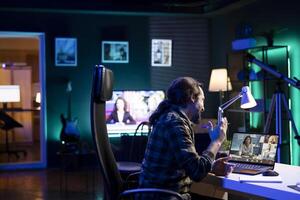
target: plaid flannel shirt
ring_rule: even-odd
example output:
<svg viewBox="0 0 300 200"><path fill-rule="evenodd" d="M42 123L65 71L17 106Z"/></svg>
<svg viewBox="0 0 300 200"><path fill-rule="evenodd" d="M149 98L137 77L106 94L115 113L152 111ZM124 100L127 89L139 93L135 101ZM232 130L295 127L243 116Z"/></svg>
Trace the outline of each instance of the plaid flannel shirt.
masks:
<svg viewBox="0 0 300 200"><path fill-rule="evenodd" d="M161 115L158 121L154 126L149 138L142 166L142 171L139 182L141 187L150 187L168 189L181 193L181 194L188 193L191 185L192 181L199 181L207 175L207 173L211 171L212 164L215 158L215 156L210 152L205 151L200 157L195 149L194 142L194 135L191 122L185 114L178 107L172 106L168 111Z"/></svg>

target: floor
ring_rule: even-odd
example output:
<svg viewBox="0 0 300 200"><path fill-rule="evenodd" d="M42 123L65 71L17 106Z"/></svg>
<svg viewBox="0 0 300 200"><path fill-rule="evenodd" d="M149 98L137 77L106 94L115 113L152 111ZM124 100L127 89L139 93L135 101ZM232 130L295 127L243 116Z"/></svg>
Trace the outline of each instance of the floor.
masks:
<svg viewBox="0 0 300 200"><path fill-rule="evenodd" d="M102 199L101 185L100 176L96 171L96 169L93 173L93 169L79 170L74 170L63 173L58 169L48 169L44 170L22 171L12 171L0 172L0 199L13 200L63 200L67 199L78 200L98 200Z"/></svg>
<svg viewBox="0 0 300 200"><path fill-rule="evenodd" d="M95 168L88 168L90 169L78 170L79 169L69 170L66 172L59 169L25 170L27 171L10 171L0 172L0 199L11 200L87 200L103 200L103 195L100 174ZM215 198L211 198L193 194L193 200L218 200ZM245 197L229 195L228 200L249 200Z"/></svg>

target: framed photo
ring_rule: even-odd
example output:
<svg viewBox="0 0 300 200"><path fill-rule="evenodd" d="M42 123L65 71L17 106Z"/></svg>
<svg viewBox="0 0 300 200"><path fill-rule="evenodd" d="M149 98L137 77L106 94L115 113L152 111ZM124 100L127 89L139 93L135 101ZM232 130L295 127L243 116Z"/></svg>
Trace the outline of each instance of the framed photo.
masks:
<svg viewBox="0 0 300 200"><path fill-rule="evenodd" d="M172 40L164 39L152 39L152 46L151 55L152 53L151 64L153 66L157 66L170 67L172 64Z"/></svg>
<svg viewBox="0 0 300 200"><path fill-rule="evenodd" d="M58 66L77 66L77 39L75 38L55 38L55 65Z"/></svg>
<svg viewBox="0 0 300 200"><path fill-rule="evenodd" d="M129 63L129 46L127 41L102 41L102 63Z"/></svg>

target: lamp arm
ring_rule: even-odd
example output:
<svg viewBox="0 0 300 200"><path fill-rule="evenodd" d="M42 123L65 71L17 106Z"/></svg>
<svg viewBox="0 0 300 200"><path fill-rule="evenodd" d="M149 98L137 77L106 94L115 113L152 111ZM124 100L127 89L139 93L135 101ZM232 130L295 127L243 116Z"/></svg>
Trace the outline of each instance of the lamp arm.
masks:
<svg viewBox="0 0 300 200"><path fill-rule="evenodd" d="M221 108L223 110L224 110L231 105L240 98L242 97L242 95L240 92L238 95L228 101L218 107Z"/></svg>
<svg viewBox="0 0 300 200"><path fill-rule="evenodd" d="M231 105L240 98L242 97L242 94L241 93L239 94L233 98L223 104L219 106L218 111L218 125L220 125L223 115L224 110Z"/></svg>

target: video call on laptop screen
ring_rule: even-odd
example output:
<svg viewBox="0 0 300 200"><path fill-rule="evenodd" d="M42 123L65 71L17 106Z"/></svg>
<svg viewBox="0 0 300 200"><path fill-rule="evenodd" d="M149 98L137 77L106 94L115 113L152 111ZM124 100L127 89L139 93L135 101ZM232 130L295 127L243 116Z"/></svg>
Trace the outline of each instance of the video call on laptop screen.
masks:
<svg viewBox="0 0 300 200"><path fill-rule="evenodd" d="M275 159L277 150L278 142L278 136L276 135L254 134L240 133L234 133L230 150L230 154L232 158L231 161L246 162L264 164L269 164L271 165L275 163Z"/></svg>

